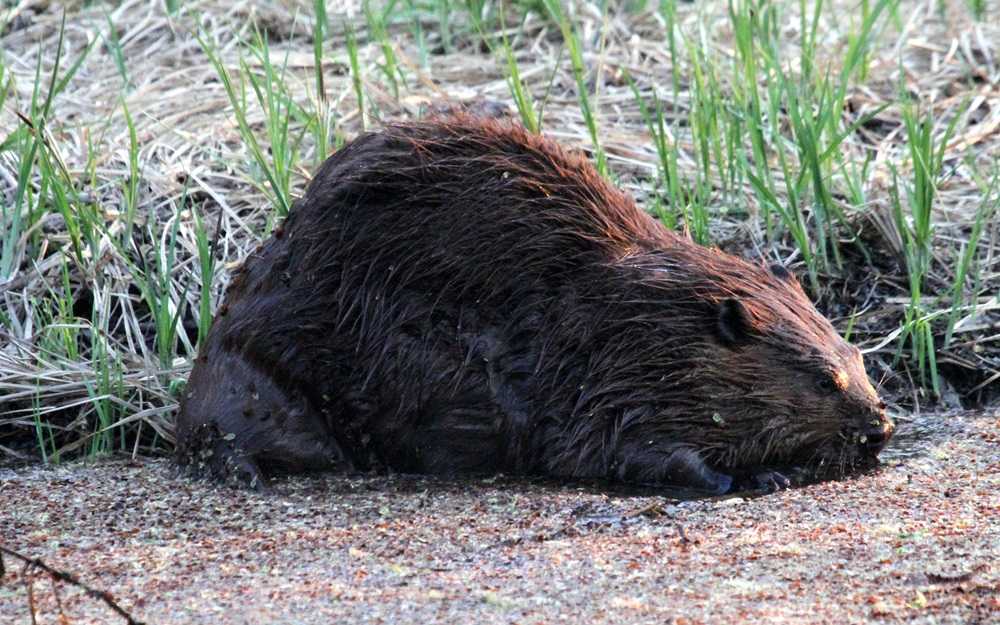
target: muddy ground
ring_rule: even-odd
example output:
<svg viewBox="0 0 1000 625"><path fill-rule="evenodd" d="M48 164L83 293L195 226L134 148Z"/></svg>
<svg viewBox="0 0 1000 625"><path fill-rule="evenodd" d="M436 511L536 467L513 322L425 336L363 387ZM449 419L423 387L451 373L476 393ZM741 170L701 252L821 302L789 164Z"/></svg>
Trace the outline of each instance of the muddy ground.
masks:
<svg viewBox="0 0 1000 625"><path fill-rule="evenodd" d="M77 576L85 583L110 592L135 618L148 623L447 623L470 622L517 623L604 622L625 623L851 623L1000 623L1000 413L923 416L902 424L879 472L837 482L828 482L761 497L687 501L587 484L570 485L508 478L439 480L416 476L314 476L279 480L268 496L233 490L176 476L169 460L114 461L49 468L0 469L0 544ZM57 592L69 624L124 622L97 600L64 583L53 583L8 557L0 591L0 623L30 624L28 585L41 623L58 623Z"/></svg>

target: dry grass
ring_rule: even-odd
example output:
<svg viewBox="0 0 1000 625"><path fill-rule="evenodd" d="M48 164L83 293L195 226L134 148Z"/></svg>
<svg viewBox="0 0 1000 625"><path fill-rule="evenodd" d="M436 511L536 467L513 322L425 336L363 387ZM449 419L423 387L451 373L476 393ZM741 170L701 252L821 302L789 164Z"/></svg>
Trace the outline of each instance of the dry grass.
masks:
<svg viewBox="0 0 1000 625"><path fill-rule="evenodd" d="M252 51L255 27L267 32L269 54L292 105L288 166L293 193L300 193L320 156L379 119L413 118L442 105L501 103L515 113L495 22L485 24L494 51L483 45L462 3L396 3L384 42L374 37L359 3L330 4L322 51L322 94L317 95L313 2L186 3L171 17L160 2L67 7L59 77L92 45L43 120L32 102L36 88L45 100L59 47L62 12L48 3L23 0L0 13L4 94L0 123L0 184L7 265L0 273L0 455L20 458L42 450L50 458L76 452L147 451L170 441L175 401L209 312L218 304L231 271L270 231L278 218L274 189L253 157L206 47L214 52L238 88L249 74L263 79L267 67ZM873 117L847 135L825 171L832 202L845 216L835 227L844 261L817 268L817 299L838 325L868 350L870 371L909 406L927 401L902 324L911 309L930 325L943 398L970 404L991 400L1000 386L1000 231L996 216L982 221L979 241L970 240L985 201L996 202L1000 123L1000 3L986 2L984 22L975 22L966 2L891 2L872 38L863 71L852 78L838 122L843 129L869 113ZM665 131L688 195L705 190L691 206L707 215L709 239L729 250L784 261L804 273L801 250L744 174L752 152L745 130L726 145L735 104L750 84L736 79L739 56L725 2L676 5L678 55L671 56L663 13L654 7L576 2L564 9L581 44L588 95L611 176L652 210L662 165L628 78L645 101L662 100ZM562 33L539 3L519 2L505 8L506 32L525 88L543 108L542 130L566 143L594 151ZM901 89L934 119L937 141L955 117L933 206L932 258L919 298L913 299L904 262L909 244L894 215L893 182L913 179ZM837 75L860 20L858 3L836 1L820 15L812 60L816 76ZM800 167L787 110L775 109L767 156L779 202L787 202L781 154L797 176ZM781 3L783 13L776 28L790 76L801 72L799 3ZM247 84L246 123L268 157L268 118ZM33 159L17 228L12 226L21 166L34 138L45 138ZM199 244L216 239L216 261L204 290ZM699 141L714 125L721 144L706 163ZM344 24L356 32L359 76L352 75ZM309 120L327 120L329 146L317 146L317 125ZM387 78L385 42L394 54L398 84ZM973 246L968 273L957 278L964 245ZM817 218L809 195L796 202L809 220ZM68 193L67 211L57 211L56 187ZM762 72L754 82L765 92L775 78ZM852 179L843 166L860 167L868 155L871 164ZM360 78L366 110L358 110L356 77ZM211 308L198 309L204 293L211 293ZM704 72L709 86L698 87L696 72ZM700 126L695 113L717 115ZM439 5L451 11L444 29ZM863 242L868 260L852 241ZM89 227L90 238L73 233Z"/></svg>

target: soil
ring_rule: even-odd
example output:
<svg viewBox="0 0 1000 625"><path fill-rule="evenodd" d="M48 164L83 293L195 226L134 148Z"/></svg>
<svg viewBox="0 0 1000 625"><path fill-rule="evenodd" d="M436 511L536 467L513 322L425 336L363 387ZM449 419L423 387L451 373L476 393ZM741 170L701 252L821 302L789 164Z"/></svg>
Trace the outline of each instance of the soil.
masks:
<svg viewBox="0 0 1000 625"><path fill-rule="evenodd" d="M995 623L1000 622L1000 413L916 416L902 423L879 471L763 496L689 500L595 484L569 484L501 477L442 480L420 476L320 475L278 479L265 495L179 477L169 459L112 460L99 463L0 469L0 544L78 577L81 582L110 593L135 619L148 623L440 623L473 622L514 623L604 622L611 623ZM30 624L32 602L39 622L58 622L58 599L69 624L124 622L102 602L8 556L0 587L0 623Z"/></svg>

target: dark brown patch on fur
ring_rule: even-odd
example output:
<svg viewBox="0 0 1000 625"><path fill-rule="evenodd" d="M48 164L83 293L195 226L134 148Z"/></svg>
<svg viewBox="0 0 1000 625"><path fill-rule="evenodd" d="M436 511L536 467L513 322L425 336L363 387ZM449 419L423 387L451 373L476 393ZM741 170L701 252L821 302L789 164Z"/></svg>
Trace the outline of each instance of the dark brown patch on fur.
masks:
<svg viewBox="0 0 1000 625"><path fill-rule="evenodd" d="M441 473L506 471L684 485L719 493L735 487L733 478L765 474L768 467L806 466L814 473L838 475L873 458L892 430L857 353L814 308L790 272L766 268L697 244L662 227L598 174L583 157L507 122L457 117L443 121L392 126L356 139L325 162L283 226L283 236L270 239L239 271L193 371L177 425L179 460L223 476L258 477L259 467L290 469L341 467Z"/></svg>

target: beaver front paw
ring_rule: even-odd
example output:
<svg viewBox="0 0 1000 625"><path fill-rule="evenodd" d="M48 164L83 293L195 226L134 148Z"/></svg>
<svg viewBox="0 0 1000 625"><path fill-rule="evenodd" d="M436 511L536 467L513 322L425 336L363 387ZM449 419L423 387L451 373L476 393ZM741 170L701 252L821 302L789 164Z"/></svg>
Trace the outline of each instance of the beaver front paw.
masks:
<svg viewBox="0 0 1000 625"><path fill-rule="evenodd" d="M755 490L765 493L770 493L786 489L792 487L792 480L782 473L776 470L765 469L756 473L752 476L752 480Z"/></svg>

